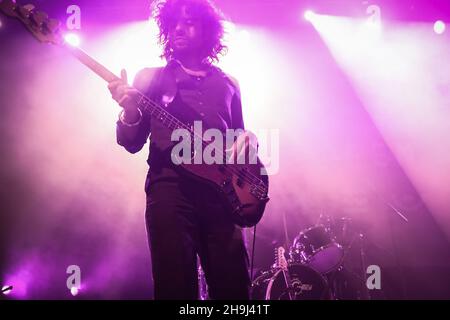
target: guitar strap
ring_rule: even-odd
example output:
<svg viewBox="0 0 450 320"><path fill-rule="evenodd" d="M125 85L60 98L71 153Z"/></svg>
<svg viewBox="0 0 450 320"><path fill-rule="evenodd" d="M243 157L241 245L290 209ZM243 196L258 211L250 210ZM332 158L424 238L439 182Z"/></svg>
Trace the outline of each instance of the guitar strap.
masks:
<svg viewBox="0 0 450 320"><path fill-rule="evenodd" d="M170 60L165 67L158 68L155 72L147 91L147 95L153 100L159 102L162 106L169 104L175 100L178 92L179 82L183 80L183 76L179 74L176 69L179 67L177 60ZM185 123L191 123L195 119L201 119L201 118L197 111L188 105L184 103L182 107L183 112L174 113L172 109L172 113ZM238 86L234 79L233 79L220 69L213 66L215 72L219 73L229 85L233 88L234 92L240 94ZM203 124L208 127L207 123Z"/></svg>
<svg viewBox="0 0 450 320"><path fill-rule="evenodd" d="M153 100L158 102L164 105L172 102L175 97L177 92L177 88L174 76L168 67L168 66L157 69L152 79L147 92L148 96Z"/></svg>

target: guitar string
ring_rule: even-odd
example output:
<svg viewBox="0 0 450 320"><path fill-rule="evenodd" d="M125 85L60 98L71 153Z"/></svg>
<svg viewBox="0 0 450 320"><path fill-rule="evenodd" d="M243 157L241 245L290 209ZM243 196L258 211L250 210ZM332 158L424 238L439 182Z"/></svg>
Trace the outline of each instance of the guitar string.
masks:
<svg viewBox="0 0 450 320"><path fill-rule="evenodd" d="M194 132L192 132L192 129L182 122L169 113L163 110L162 109L162 113L158 110L158 106L161 110L161 107L160 107L154 103L153 104L153 106L157 108L158 112L160 112L159 116L165 117L166 119L170 118L169 122L167 125L164 120L165 119L158 118L160 120L166 125L170 126L174 121L177 126L178 127L182 127L186 129L190 132L191 136L197 137L197 138L201 139L203 146L207 146L208 144L199 136ZM240 172L233 170L235 169L230 168L229 171L233 171L233 173L235 173L241 178L244 178L246 182L253 184L261 183L262 181L253 175L251 176L246 176L242 177L242 173L241 175ZM222 159L226 161L226 157L227 156L223 155ZM250 172L246 171L246 173L252 174ZM147 101L151 103L152 103L152 101ZM224 168L229 168L225 166L224 166ZM264 191L266 190L261 190Z"/></svg>
<svg viewBox="0 0 450 320"><path fill-rule="evenodd" d="M159 113L158 115L162 118L155 117L159 120L162 121L165 125L169 126L175 124L177 128L183 128L189 131L191 135L196 136L201 139L204 146L207 146L207 143L199 136L192 132L192 129L169 113L163 110L162 108L144 96L146 102L150 103ZM235 170L231 167L224 166L223 168L236 174L246 182L256 185L258 191L266 193L266 189L258 184L265 183L250 172L246 171L244 177L240 172ZM170 119L168 124L165 121L165 119ZM148 108L148 106L144 104L144 108ZM154 117L155 115L151 112ZM162 109L161 111L157 109Z"/></svg>
<svg viewBox="0 0 450 320"><path fill-rule="evenodd" d="M149 109L149 107L154 107L155 109L150 111L151 115L155 117L165 125L169 126L176 125L176 128L183 128L189 131L191 135L196 136L201 139L203 145L205 146L209 145L203 139L203 138L199 136L188 126L166 111L163 108L141 93L140 94L140 98L137 105L143 105L144 109ZM267 188L262 180L249 171L245 171L244 174L236 170L231 167L224 165L223 168L235 174L246 182L252 184L259 191L265 194L267 193ZM226 155L221 152L223 157L221 158L226 160ZM156 111L160 114L157 115L153 115L154 111ZM166 123L165 119L169 119L169 123Z"/></svg>
<svg viewBox="0 0 450 320"><path fill-rule="evenodd" d="M172 115L163 109L161 106L145 96L143 93L139 92L140 98L137 105L143 104L144 109L149 109L147 108L152 107L159 113L158 117L159 116L165 117L162 119L157 118L164 124L170 126L173 122L178 127L183 128L187 130L195 136L195 132L192 132L192 129ZM263 194L263 196L267 196L267 187L263 181L248 171L245 171L243 175L241 172L237 171L231 167L224 165L223 164L223 168L228 171L235 174L246 182L252 185L255 191ZM83 62L89 67L96 70L105 68L95 60L90 59ZM83 57L76 55L80 60L86 60L86 54L81 49L77 48L79 50L74 50L74 53L77 52L81 53ZM202 137L198 137L202 140L202 145L207 146L206 142L204 141ZM169 124L166 124L164 118L170 118ZM226 156L221 151L222 155L222 159L226 161ZM150 113L154 116L152 111L150 109ZM114 75L111 75L115 78L118 78ZM87 62L92 62L90 63L85 63Z"/></svg>

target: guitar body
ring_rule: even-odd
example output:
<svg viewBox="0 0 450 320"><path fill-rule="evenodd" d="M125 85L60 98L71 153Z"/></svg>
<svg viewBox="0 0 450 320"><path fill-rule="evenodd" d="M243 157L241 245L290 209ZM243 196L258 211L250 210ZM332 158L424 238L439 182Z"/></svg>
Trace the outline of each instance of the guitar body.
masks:
<svg viewBox="0 0 450 320"><path fill-rule="evenodd" d="M251 227L257 224L263 216L266 204L270 198L267 197L268 187L268 175L261 175L262 170L266 170L258 158L257 164L212 164L208 165L202 164L180 164L183 172L195 179L208 184L220 194L223 204L231 214L234 223L242 227ZM251 181L245 177L251 176L260 177L260 179Z"/></svg>

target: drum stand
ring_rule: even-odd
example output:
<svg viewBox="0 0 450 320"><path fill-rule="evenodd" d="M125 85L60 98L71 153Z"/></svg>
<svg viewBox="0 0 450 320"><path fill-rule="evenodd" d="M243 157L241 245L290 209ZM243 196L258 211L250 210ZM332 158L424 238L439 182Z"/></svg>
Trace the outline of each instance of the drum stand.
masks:
<svg viewBox="0 0 450 320"><path fill-rule="evenodd" d="M283 268L282 270L284 281L286 285L286 291L288 294L289 300L296 300L295 297L295 289L292 285L292 281L290 277L289 272L287 268Z"/></svg>
<svg viewBox="0 0 450 320"><path fill-rule="evenodd" d="M362 300L370 300L371 298L366 283L366 263L364 239L364 234L360 233L353 237L349 245L344 248L344 254L340 265L337 270L332 273L328 276L328 280L329 288L334 300L350 299L346 297L343 291L347 289L343 288L350 283L352 279L358 283L355 287L350 289L355 295L355 299ZM359 275L345 268L344 265L348 256L349 252L356 242L360 243L359 244L360 274Z"/></svg>

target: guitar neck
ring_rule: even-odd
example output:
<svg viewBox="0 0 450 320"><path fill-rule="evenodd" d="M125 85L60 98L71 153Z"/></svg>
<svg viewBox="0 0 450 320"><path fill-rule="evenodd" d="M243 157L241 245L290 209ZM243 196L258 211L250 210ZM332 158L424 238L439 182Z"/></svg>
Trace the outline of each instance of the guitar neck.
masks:
<svg viewBox="0 0 450 320"><path fill-rule="evenodd" d="M58 31L59 22L55 20L48 20L46 14L35 11L33 6L18 6L14 0L0 0L0 12L6 15L20 20L31 33L41 42L50 43L63 47L83 64L107 82L110 82L121 79L81 49L75 46L70 45L64 41L61 35ZM153 117L167 127L173 130L181 128L189 130L193 134L193 130L188 126L168 112L157 103L146 96L142 93L139 93L138 102L138 106L142 112L147 112Z"/></svg>
<svg viewBox="0 0 450 320"><path fill-rule="evenodd" d="M149 113L149 114L168 128L173 130L182 128L190 131L193 133L191 128L166 111L166 110L157 103L143 94L144 93L139 93L138 102L138 106L141 110ZM66 46L70 53L86 66L100 77L106 81L109 82L116 80L120 80L120 78L81 49L77 47Z"/></svg>
<svg viewBox="0 0 450 320"><path fill-rule="evenodd" d="M65 48L75 57L82 63L103 79L108 82L116 80L121 79L113 73L86 53L86 52L79 48L68 45L65 45Z"/></svg>

